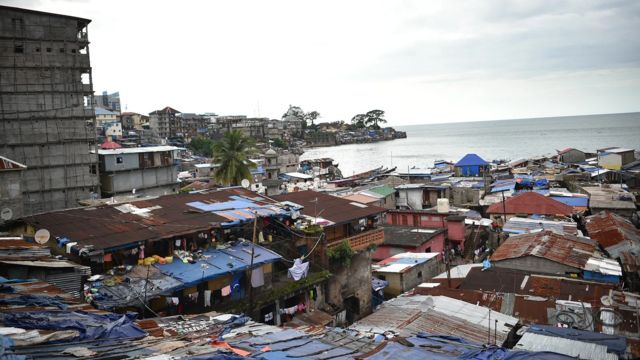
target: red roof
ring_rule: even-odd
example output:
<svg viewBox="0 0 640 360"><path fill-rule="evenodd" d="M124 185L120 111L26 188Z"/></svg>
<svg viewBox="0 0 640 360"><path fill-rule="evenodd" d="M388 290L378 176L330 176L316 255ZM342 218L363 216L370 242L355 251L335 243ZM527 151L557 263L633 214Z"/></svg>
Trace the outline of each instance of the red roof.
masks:
<svg viewBox="0 0 640 360"><path fill-rule="evenodd" d="M624 241L635 242L640 242L640 230L636 229L632 223L618 215L610 212L604 212L588 217L586 223L586 227L590 237L595 240L596 240L605 248L618 244Z"/></svg>
<svg viewBox="0 0 640 360"><path fill-rule="evenodd" d="M558 151L558 155L562 155L570 151L575 150L574 148L565 148L565 149Z"/></svg>
<svg viewBox="0 0 640 360"><path fill-rule="evenodd" d="M507 214L526 214L531 215L535 214L546 215L565 215L569 216L574 213L574 208L550 198L535 192L525 192L521 194L510 198L504 201L504 210L502 202L495 203L489 206L487 210L487 214L502 214L503 212Z"/></svg>
<svg viewBox="0 0 640 360"><path fill-rule="evenodd" d="M106 141L100 145L101 149L117 149L122 147L121 145L115 142L106 140L108 141Z"/></svg>
<svg viewBox="0 0 640 360"><path fill-rule="evenodd" d="M22 164L7 158L0 156L0 170L22 170L26 168L26 166Z"/></svg>
<svg viewBox="0 0 640 360"><path fill-rule="evenodd" d="M529 256L541 257L549 260L580 269L584 268L589 258L592 257L597 247L597 243L591 239L565 234L561 235L548 230L540 232L509 237L494 253L491 257L491 261L497 261L517 258Z"/></svg>

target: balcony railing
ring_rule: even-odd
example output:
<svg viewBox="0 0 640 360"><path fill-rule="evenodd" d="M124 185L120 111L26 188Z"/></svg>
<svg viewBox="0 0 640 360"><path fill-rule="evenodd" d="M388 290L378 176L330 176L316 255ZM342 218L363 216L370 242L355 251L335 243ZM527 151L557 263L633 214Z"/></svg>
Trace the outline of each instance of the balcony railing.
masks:
<svg viewBox="0 0 640 360"><path fill-rule="evenodd" d="M377 245L381 245L384 241L384 228L377 228L371 230L365 231L356 235L346 238L351 248L356 251L364 250L373 244ZM330 242L326 247L330 248L339 244L346 239L341 239Z"/></svg>

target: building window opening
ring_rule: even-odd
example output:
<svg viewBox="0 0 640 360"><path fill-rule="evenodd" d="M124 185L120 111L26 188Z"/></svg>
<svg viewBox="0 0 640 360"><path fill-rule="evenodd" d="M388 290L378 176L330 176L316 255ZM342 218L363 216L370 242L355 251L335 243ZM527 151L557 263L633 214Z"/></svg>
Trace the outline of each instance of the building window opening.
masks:
<svg viewBox="0 0 640 360"><path fill-rule="evenodd" d="M117 157L116 158L116 163L119 164L123 164L123 157L119 156Z"/></svg>
<svg viewBox="0 0 640 360"><path fill-rule="evenodd" d="M59 49L60 53L65 53L65 49L63 48L61 48Z"/></svg>
<svg viewBox="0 0 640 360"><path fill-rule="evenodd" d="M53 52L52 51L52 48L46 48L46 52L49 53Z"/></svg>
<svg viewBox="0 0 640 360"><path fill-rule="evenodd" d="M74 54L76 53L76 49L71 49L71 53L75 53Z"/></svg>
<svg viewBox="0 0 640 360"><path fill-rule="evenodd" d="M40 52L41 51L40 47L36 47L35 50L36 52Z"/></svg>
<svg viewBox="0 0 640 360"><path fill-rule="evenodd" d="M24 46L21 44L17 45L15 45L14 48L14 53L24 53Z"/></svg>

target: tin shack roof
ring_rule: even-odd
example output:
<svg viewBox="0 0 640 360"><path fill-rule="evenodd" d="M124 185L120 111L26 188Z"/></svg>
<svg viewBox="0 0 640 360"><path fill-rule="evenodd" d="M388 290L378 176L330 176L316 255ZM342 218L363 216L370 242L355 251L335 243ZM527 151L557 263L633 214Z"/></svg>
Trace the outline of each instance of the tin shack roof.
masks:
<svg viewBox="0 0 640 360"><path fill-rule="evenodd" d="M586 227L590 237L599 242L602 247L606 249L614 257L618 257L620 251L631 249L636 249L640 247L640 231L630 221L614 213L604 211L594 215L590 216L586 218ZM609 250L616 250L614 254Z"/></svg>
<svg viewBox="0 0 640 360"><path fill-rule="evenodd" d="M547 230L535 233L513 236L509 237L494 253L491 257L492 261L497 262L503 260L531 256L539 257L580 269L585 269L588 261L596 252L597 243L591 239L579 237L567 234L558 234Z"/></svg>
<svg viewBox="0 0 640 360"><path fill-rule="evenodd" d="M245 211L240 214L230 215L226 213L230 210L243 210L233 206L251 204L258 206L273 205L271 201L258 197L253 192L240 188L231 188L222 190L185 194L169 195L122 204L112 204L58 211L26 217L24 221L37 229L48 229L53 237L66 237L80 247L92 246L96 250L132 246L142 241L163 239L210 229L232 221L251 220L254 214ZM214 208L200 208L199 204L209 205Z"/></svg>
<svg viewBox="0 0 640 360"><path fill-rule="evenodd" d="M570 216L575 212L572 207L535 192L524 192L515 196L507 198L504 202L495 203L489 206L486 212L489 214L500 214L504 213L511 214L523 214L556 215L561 215Z"/></svg>
<svg viewBox="0 0 640 360"><path fill-rule="evenodd" d="M303 215L309 216L313 217L317 215L336 224L348 222L371 216L374 216L386 212L386 209L377 206L367 205L351 201L319 192L309 191L300 191L274 196L273 198L278 201L287 201L295 203L304 207L302 211Z"/></svg>

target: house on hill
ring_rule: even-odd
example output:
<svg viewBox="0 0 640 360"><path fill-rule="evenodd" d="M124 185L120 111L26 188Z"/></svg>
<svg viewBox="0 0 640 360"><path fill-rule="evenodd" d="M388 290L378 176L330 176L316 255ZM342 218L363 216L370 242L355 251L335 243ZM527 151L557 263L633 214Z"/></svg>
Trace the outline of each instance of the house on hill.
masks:
<svg viewBox="0 0 640 360"><path fill-rule="evenodd" d="M475 177L482 176L489 171L489 163L484 160L476 154L471 153L466 155L456 163L454 167L456 176L469 177Z"/></svg>

